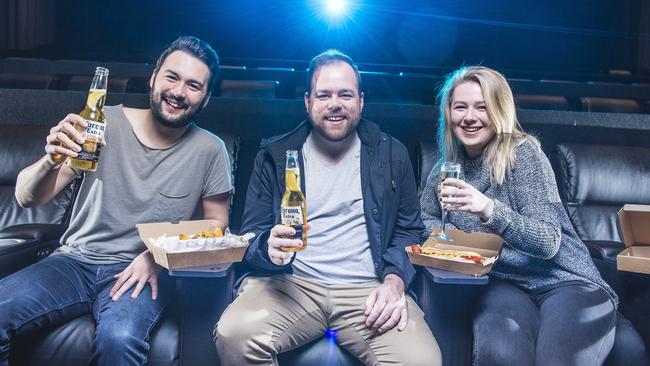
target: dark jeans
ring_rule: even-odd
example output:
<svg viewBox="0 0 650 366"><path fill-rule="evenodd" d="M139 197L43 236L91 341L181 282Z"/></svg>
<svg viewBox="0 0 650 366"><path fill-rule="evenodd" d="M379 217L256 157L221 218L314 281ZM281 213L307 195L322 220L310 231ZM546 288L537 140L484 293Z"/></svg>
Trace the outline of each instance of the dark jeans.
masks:
<svg viewBox="0 0 650 366"><path fill-rule="evenodd" d="M98 365L144 365L147 360L149 333L160 317L171 296L171 281L164 270L159 276L159 288L157 300L151 300L151 287L147 284L136 300L130 297L135 286L114 302L108 295L115 281L114 276L129 264L125 263L103 265L87 264L65 255L54 255L0 280L0 366L7 366L11 341L14 336L24 334L33 329L64 323L83 314L92 312L97 325L90 363Z"/></svg>
<svg viewBox="0 0 650 366"><path fill-rule="evenodd" d="M541 366L552 365L568 366L573 365L602 365L613 345L615 332L616 310L606 291L592 284L580 282L570 282L536 291L523 290L510 282L492 279L485 294L479 301L474 322L474 348L473 357L474 365L486 366L493 365L537 365Z"/></svg>

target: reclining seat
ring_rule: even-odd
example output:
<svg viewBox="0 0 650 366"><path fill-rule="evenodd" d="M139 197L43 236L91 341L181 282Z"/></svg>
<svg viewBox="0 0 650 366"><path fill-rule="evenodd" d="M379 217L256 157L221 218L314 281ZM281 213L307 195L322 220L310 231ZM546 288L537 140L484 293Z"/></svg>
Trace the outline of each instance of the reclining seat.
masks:
<svg viewBox="0 0 650 366"><path fill-rule="evenodd" d="M44 155L45 136L49 133L49 127L41 126L9 125L0 125L0 278L49 255L58 245L58 239L64 230L73 188L68 188L48 203L36 207L25 209L20 207L14 196L16 178L20 170Z"/></svg>
<svg viewBox="0 0 650 366"><path fill-rule="evenodd" d="M615 261L615 257L625 247L618 228L618 211L625 203L650 204L650 148L636 147L570 144L559 144L551 156L551 162L556 175L560 195L571 221L579 236L588 245L593 257L609 261Z"/></svg>
<svg viewBox="0 0 650 366"><path fill-rule="evenodd" d="M0 124L0 278L47 256L59 245L58 241L66 226L68 211L73 194L73 188L68 188L48 203L27 209L20 207L14 196L15 183L18 172L44 155L44 140L49 131L49 126ZM61 325L25 334L21 334L16 338L10 354L10 364L21 365L87 365L90 355L95 326L91 315L84 315ZM180 357L180 334L178 316L169 311L152 332L151 347L149 365L178 365Z"/></svg>
<svg viewBox="0 0 650 366"><path fill-rule="evenodd" d="M637 147L571 144L559 144L549 157L556 177L559 193L569 217L577 233L587 246L596 265L604 278L620 296L621 302L619 310L625 314L626 304L634 302L635 292L649 284L650 280L634 274L616 271L616 255L625 248L618 226L618 211L625 203L642 204L650 204L650 148ZM648 363L645 347L641 338L629 321L619 313L615 345L606 363L608 365L644 365Z"/></svg>

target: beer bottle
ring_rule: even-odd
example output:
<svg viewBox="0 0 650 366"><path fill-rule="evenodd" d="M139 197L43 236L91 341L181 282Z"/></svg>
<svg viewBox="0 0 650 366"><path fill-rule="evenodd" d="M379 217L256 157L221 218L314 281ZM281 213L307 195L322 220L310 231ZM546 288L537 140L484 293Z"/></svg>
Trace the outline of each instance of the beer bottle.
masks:
<svg viewBox="0 0 650 366"><path fill-rule="evenodd" d="M107 81L109 70L102 67L97 67L95 73L88 95L86 104L84 109L78 114L87 121L87 127L76 126L85 138L85 142L81 146L82 150L78 153L77 157L73 157L68 158L67 163L69 167L81 170L94 171L97 169L101 145L100 141L103 139L106 122L103 109L107 91Z"/></svg>
<svg viewBox="0 0 650 366"><path fill-rule="evenodd" d="M296 238L301 238L303 243L303 247L285 249L285 251L296 251L305 249L307 245L307 237L305 228L306 224L306 203L305 198L301 190L300 179L300 170L298 162L298 150L287 150L286 155L285 184L286 188L281 203L281 220L283 225L293 227L296 232Z"/></svg>

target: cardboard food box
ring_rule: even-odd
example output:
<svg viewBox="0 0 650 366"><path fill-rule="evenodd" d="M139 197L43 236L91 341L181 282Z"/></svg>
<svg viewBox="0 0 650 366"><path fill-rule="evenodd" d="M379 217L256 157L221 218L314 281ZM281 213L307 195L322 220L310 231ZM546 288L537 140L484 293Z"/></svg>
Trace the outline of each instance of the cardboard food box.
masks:
<svg viewBox="0 0 650 366"><path fill-rule="evenodd" d="M619 221L626 249L617 256L617 268L618 270L650 274L650 205L638 205L626 204L618 213Z"/></svg>
<svg viewBox="0 0 650 366"><path fill-rule="evenodd" d="M466 233L461 230L446 230L447 235L451 237L454 241L442 241L433 235L422 244L423 247L427 246L442 249L450 249L464 251L473 251L487 258L497 258L503 244L503 239L497 235L488 233ZM413 253L409 246L406 250L410 260L414 264L427 267L431 267L476 276L481 276L487 274L492 268L494 263L485 265L477 263L467 263L432 257L423 254Z"/></svg>
<svg viewBox="0 0 650 366"><path fill-rule="evenodd" d="M168 222L164 223L157 223L137 224L136 226L141 238L154 257L156 263L170 270L174 269L201 266L213 265L227 263L240 262L248 246L231 248L227 248L204 251L184 252L179 252L169 253L165 249L155 246L150 243L150 239L154 239L163 235L172 236L176 236L180 233L193 234L203 231L214 231L217 226L217 222L213 220L194 220L190 221L182 221L176 224Z"/></svg>

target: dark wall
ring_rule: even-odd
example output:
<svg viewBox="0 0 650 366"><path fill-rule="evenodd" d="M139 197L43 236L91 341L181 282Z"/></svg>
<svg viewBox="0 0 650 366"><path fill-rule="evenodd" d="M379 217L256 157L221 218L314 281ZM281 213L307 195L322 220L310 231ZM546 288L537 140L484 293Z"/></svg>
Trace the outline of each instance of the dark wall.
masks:
<svg viewBox="0 0 650 366"><path fill-rule="evenodd" d="M401 65L452 68L462 64L482 63L494 67L511 69L598 72L610 69L633 69L637 66L641 18L648 12L641 12L643 0L547 0L543 1L475 0L348 1L359 5L352 8L351 18L341 25L331 24L319 14L320 1L254 0L223 1L199 0L170 1L166 0L116 0L108 2L69 0L59 0L55 11L44 5L50 0L24 0L37 5L30 7L56 18L56 40L29 50L5 47L4 54L17 53L48 57L126 61L153 61L164 45L180 34L194 34L211 42L224 58L234 63L271 65L275 64L303 66L305 61L324 48L339 47L364 64ZM32 32L52 32L52 26L42 27L32 25ZM19 13L5 12L0 20L23 16ZM7 4L18 3L22 0L6 0Z"/></svg>

